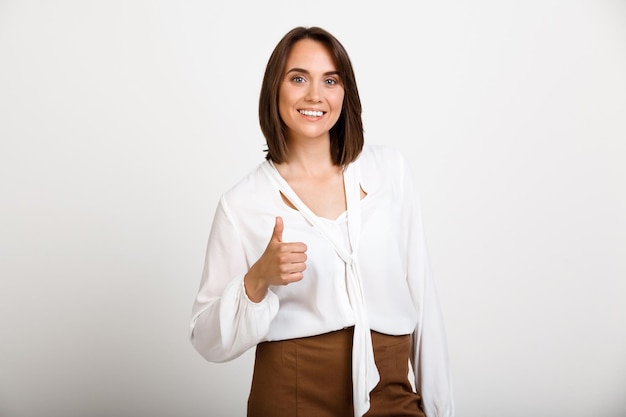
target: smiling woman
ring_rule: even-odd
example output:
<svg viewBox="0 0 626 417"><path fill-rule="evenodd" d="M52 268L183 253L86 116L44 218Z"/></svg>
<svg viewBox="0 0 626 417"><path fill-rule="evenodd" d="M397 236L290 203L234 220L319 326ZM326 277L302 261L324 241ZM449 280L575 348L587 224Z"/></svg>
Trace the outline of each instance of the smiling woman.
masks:
<svg viewBox="0 0 626 417"><path fill-rule="evenodd" d="M284 122L279 113L278 92L282 90L286 79L293 78L292 81L305 81L308 74L293 74L293 77L287 77L287 72L292 69L299 70L288 65L287 60L291 59L294 64L296 59L308 58L297 54L298 50L304 49L307 44L321 53L317 59L324 59L327 69L319 69L330 72L327 82L332 79L341 86L343 97L340 114L335 124L328 131L331 137L331 157L335 165L342 165L353 161L360 154L363 144L363 130L361 116L361 105L352 64L346 51L336 38L319 28L296 28L284 37L276 47L268 62L260 92L259 109L260 125L268 144L267 159L277 163L283 162L287 154L287 147ZM297 41L303 41L303 46ZM307 71L306 68L298 69Z"/></svg>
<svg viewBox="0 0 626 417"><path fill-rule="evenodd" d="M266 160L220 198L210 234L203 277L193 310L190 339L199 353L212 363L232 360L256 345L256 356L252 385L248 403L248 416L291 417L295 415L376 417L389 415L453 417L454 413L445 334L427 252L420 211L409 168L401 153L387 147L364 145L360 100L350 59L340 42L324 29L297 27L284 36L270 57L261 89L259 117L268 148ZM415 379L409 382L409 362Z"/></svg>
<svg viewBox="0 0 626 417"><path fill-rule="evenodd" d="M340 78L334 64L333 59L326 47L318 42L308 39L304 39L294 45L288 57L286 64L287 71L279 90L279 114L286 127L286 137L288 141L288 148L293 151L294 147L311 145L317 139L325 139L324 143L330 144L329 133L340 117L344 95L344 90L340 82Z"/></svg>

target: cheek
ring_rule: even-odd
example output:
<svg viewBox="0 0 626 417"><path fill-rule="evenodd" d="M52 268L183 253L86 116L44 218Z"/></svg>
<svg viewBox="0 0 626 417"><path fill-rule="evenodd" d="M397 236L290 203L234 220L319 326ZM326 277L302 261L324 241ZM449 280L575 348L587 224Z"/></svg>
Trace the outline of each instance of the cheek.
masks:
<svg viewBox="0 0 626 417"><path fill-rule="evenodd" d="M344 95L345 94L341 93L333 96L331 101L330 102L333 114L334 114L335 122L338 120L343 110L343 105Z"/></svg>
<svg viewBox="0 0 626 417"><path fill-rule="evenodd" d="M345 94L343 90L339 91L337 91L335 95L333 97L333 104L335 108L336 109L341 110L342 108Z"/></svg>
<svg viewBox="0 0 626 417"><path fill-rule="evenodd" d="M296 100L296 96L293 90L289 89L290 88L281 87L279 91L278 99L279 111L286 111L290 107L291 107Z"/></svg>

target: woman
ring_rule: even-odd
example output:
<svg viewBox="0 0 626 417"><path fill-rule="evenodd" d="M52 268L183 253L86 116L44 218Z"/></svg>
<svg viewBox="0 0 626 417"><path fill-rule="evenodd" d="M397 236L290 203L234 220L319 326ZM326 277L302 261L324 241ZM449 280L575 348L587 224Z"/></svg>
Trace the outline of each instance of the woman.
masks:
<svg viewBox="0 0 626 417"><path fill-rule="evenodd" d="M361 106L351 62L341 43L324 29L299 27L289 31L277 45L267 65L260 96L259 120L268 145L266 160L220 198L209 239L205 267L193 311L190 336L194 347L211 362L230 361L256 345L255 365L247 416L420 416L437 417L454 415L444 329L428 261L419 206L405 159L398 152L381 146L364 146ZM410 360L415 378L415 393L408 378Z"/></svg>

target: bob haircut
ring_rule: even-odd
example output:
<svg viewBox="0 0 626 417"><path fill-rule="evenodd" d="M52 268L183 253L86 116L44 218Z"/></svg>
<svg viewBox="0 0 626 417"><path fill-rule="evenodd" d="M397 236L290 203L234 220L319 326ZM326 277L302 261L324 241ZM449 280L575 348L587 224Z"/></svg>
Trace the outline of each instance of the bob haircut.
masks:
<svg viewBox="0 0 626 417"><path fill-rule="evenodd" d="M351 62L343 45L332 35L324 29L317 27L296 27L290 31L280 40L270 57L266 69L261 88L259 103L259 117L261 129L267 141L266 159L276 163L281 163L286 160L288 152L286 137L286 127L279 114L279 91L284 75L286 60L294 44L303 39L310 39L321 43L327 48L331 55L337 68L344 91L344 97L342 109L339 119L330 131L331 157L334 164L338 166L344 166L356 160L361 152L364 143L363 126L361 117L362 107Z"/></svg>

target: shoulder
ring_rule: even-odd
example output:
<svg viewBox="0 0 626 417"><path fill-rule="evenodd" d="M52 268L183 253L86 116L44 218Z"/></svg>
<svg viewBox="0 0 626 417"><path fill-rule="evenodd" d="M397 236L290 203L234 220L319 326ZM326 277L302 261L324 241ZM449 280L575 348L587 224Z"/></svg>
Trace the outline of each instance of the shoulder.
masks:
<svg viewBox="0 0 626 417"><path fill-rule="evenodd" d="M408 166L406 157L401 151L393 147L385 145L365 145L361 154L356 162L358 163L363 176L368 177L376 176L389 178L393 180L397 180L399 176L403 176L406 172Z"/></svg>
<svg viewBox="0 0 626 417"><path fill-rule="evenodd" d="M357 161L363 166L376 166L382 168L387 168L392 169L399 166L399 165L404 166L406 162L404 155L397 149L391 146L375 144L366 144L364 147L362 152Z"/></svg>
<svg viewBox="0 0 626 417"><path fill-rule="evenodd" d="M361 185L367 193L383 193L390 192L397 196L403 194L403 185L405 181L407 172L407 162L405 157L400 150L387 145L372 145L366 144L359 157L355 162L358 169Z"/></svg>
<svg viewBox="0 0 626 417"><path fill-rule="evenodd" d="M222 197L222 201L228 201L231 205L235 204L239 206L246 203L250 203L250 201L256 201L267 192L270 186L268 179L264 171L263 165L269 164L266 160L259 164L242 178L223 193Z"/></svg>

